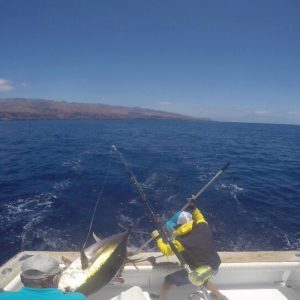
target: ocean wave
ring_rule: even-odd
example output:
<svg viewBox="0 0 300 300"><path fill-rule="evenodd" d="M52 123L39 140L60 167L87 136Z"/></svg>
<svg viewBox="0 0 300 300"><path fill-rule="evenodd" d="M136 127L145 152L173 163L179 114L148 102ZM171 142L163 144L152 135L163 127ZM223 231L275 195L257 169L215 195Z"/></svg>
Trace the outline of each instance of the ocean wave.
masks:
<svg viewBox="0 0 300 300"><path fill-rule="evenodd" d="M56 195L52 193L41 193L41 194L26 198L23 199L21 198L11 202L3 205L4 212L5 216L9 219L10 222L13 222L16 216L22 214L23 217L29 217L31 212L43 211L49 209L52 205L55 198L56 200Z"/></svg>
<svg viewBox="0 0 300 300"><path fill-rule="evenodd" d="M71 180L65 180L61 182L57 182L53 184L53 191L45 192L47 193L42 193L25 198L21 198L2 204L1 209L2 207L4 218L10 222L14 222L14 220L19 221L16 217L21 214L24 219L29 218L32 212L37 213L42 213L50 210L53 204L62 192L71 185Z"/></svg>
<svg viewBox="0 0 300 300"><path fill-rule="evenodd" d="M73 159L71 160L65 161L61 164L65 167L69 168L73 170L77 170L80 166L82 162L82 160L80 159Z"/></svg>
<svg viewBox="0 0 300 300"><path fill-rule="evenodd" d="M140 183L141 187L144 189L152 189L158 181L159 176L158 175L155 171L154 173L150 174L150 176L148 176L144 182Z"/></svg>
<svg viewBox="0 0 300 300"><path fill-rule="evenodd" d="M73 242L71 235L67 233L63 234L63 229L58 230L44 224L43 223L43 217L39 216L34 218L23 227L23 231L21 237L21 250L37 250L41 251L48 250L48 251L55 250L57 251L62 250L74 250L79 248L78 244Z"/></svg>
<svg viewBox="0 0 300 300"><path fill-rule="evenodd" d="M71 180L67 180L69 179L65 180L64 180L60 182L54 183L53 188L55 191L59 192L63 191L71 185Z"/></svg>

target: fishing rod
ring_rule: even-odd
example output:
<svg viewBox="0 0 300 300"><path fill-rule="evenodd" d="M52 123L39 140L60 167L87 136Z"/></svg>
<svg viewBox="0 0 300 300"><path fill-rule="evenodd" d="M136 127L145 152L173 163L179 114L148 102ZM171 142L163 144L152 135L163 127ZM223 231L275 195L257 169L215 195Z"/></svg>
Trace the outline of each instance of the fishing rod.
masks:
<svg viewBox="0 0 300 300"><path fill-rule="evenodd" d="M186 199L189 201L194 201L196 204L196 202L200 196L220 175L229 167L230 163L231 162L227 162L215 175L204 187L199 190L196 195L192 194L191 198ZM182 207L180 211L182 211L186 209L189 205L189 203L188 203Z"/></svg>
<svg viewBox="0 0 300 300"><path fill-rule="evenodd" d="M121 154L117 149L115 145L112 145L112 149L115 151L123 165L124 168L130 179L134 185L140 196L141 200L142 200L149 211L153 222L155 223L158 228L159 231L164 240L170 245L170 247L180 262L184 267L187 270L188 274L192 272L182 255L177 249L174 245L173 243L168 237L159 219L157 214L155 214L154 210L151 205L141 187L136 178L129 168L127 164Z"/></svg>
<svg viewBox="0 0 300 300"><path fill-rule="evenodd" d="M223 174L225 170L229 167L230 163L228 161L211 179L208 183L203 186L196 194L197 195L192 194L191 198L188 198L188 203L183 206L180 210L181 211L185 210L190 204L191 201L196 202L202 193L206 191L209 186L218 178ZM146 246L152 242L154 238L152 237L144 243L134 254L137 254L141 252Z"/></svg>

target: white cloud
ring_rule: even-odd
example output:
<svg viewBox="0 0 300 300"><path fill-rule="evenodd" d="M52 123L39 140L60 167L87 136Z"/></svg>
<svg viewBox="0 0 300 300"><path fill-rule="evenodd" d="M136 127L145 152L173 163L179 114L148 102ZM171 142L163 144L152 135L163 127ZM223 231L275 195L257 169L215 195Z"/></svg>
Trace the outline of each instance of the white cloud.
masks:
<svg viewBox="0 0 300 300"><path fill-rule="evenodd" d="M157 103L160 105L165 106L169 106L173 104L171 101L161 101Z"/></svg>
<svg viewBox="0 0 300 300"><path fill-rule="evenodd" d="M300 111L289 111L288 114L291 115L300 115Z"/></svg>
<svg viewBox="0 0 300 300"><path fill-rule="evenodd" d="M269 111L257 110L259 111L254 111L254 114L257 115L268 115L271 113Z"/></svg>
<svg viewBox="0 0 300 300"><path fill-rule="evenodd" d="M173 107L182 106L183 104L183 102L167 101L161 101L157 103L159 104L157 105L164 106Z"/></svg>
<svg viewBox="0 0 300 300"><path fill-rule="evenodd" d="M1 78L0 79L0 92L5 92L13 90L14 88L13 84L8 80Z"/></svg>

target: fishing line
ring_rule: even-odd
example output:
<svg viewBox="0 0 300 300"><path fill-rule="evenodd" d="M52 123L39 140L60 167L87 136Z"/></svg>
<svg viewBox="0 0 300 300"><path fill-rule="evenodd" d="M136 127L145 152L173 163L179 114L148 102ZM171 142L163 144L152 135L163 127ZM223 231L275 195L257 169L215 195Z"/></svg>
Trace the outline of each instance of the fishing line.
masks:
<svg viewBox="0 0 300 300"><path fill-rule="evenodd" d="M97 197L94 208L91 220L85 242L84 243L82 249L84 249L87 243L88 239L90 235L94 220L98 205L103 194L104 189L106 185L106 184L110 169L111 169L111 162L112 154L113 150L111 149L109 153L109 161L107 166L106 171L105 177L100 191Z"/></svg>
<svg viewBox="0 0 300 300"><path fill-rule="evenodd" d="M132 233L138 234L151 235L151 233L145 231L134 229L133 230L131 226L128 226L127 226L120 223L118 223L118 226L127 231L129 230L129 228L127 227L130 227L130 231Z"/></svg>

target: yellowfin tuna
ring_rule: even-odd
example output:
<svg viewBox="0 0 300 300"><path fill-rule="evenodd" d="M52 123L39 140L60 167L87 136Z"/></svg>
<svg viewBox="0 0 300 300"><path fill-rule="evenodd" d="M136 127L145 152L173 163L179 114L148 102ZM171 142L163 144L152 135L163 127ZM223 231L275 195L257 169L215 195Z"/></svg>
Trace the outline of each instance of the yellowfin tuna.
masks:
<svg viewBox="0 0 300 300"><path fill-rule="evenodd" d="M59 288L65 291L75 291L80 292L86 295L89 295L96 292L109 282L116 274L125 261L127 256L127 246L129 235L128 231L122 233L113 235L102 240L98 240L84 251L84 255L87 259L87 266L84 270L82 267L82 262L80 257L76 258L67 268L63 273L60 279Z"/></svg>

